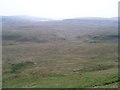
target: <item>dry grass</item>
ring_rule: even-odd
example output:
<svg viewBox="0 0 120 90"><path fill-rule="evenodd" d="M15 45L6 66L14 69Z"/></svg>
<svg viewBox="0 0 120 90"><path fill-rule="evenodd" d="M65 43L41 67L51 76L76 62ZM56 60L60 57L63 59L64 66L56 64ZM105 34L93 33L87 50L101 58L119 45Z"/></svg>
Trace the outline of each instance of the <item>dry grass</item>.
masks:
<svg viewBox="0 0 120 90"><path fill-rule="evenodd" d="M38 25L33 27L29 26L21 26L17 25L19 26L9 27L7 26L3 32L4 37L3 40L3 87L43 87L47 88L58 87L72 87L70 88L79 87L94 87L99 86L101 87L108 84L111 84L110 86L108 85L108 87L112 87L111 85L113 85L118 82L117 69L118 69L117 64L118 66L118 51L117 32L116 27L112 27L106 26L102 27L98 26L81 26L77 25L69 26L63 26L59 25L53 26L49 26L47 27L43 25L42 27ZM106 40L100 38L101 34L104 39ZM33 64L29 64L25 62L30 62ZM97 40L93 38L97 36ZM8 37L12 37L8 39Z"/></svg>

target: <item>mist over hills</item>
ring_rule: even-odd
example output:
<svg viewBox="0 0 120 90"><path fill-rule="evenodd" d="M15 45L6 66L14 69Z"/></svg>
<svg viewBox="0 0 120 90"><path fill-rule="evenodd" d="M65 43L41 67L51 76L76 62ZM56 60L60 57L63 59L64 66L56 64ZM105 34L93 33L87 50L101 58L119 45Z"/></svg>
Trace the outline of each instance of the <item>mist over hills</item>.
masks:
<svg viewBox="0 0 120 90"><path fill-rule="evenodd" d="M1 17L2 17L2 20L5 21L10 21L8 20L15 21L25 21L23 20L32 21L62 21L66 20L64 21L69 20L116 20L117 22L118 18L116 17L107 18L99 17L83 17L77 18L63 19L59 20L58 18L58 20L49 18L40 17L30 16L23 15L19 15L17 16L0 16Z"/></svg>
<svg viewBox="0 0 120 90"><path fill-rule="evenodd" d="M3 24L5 22L9 23L14 22L19 22L23 23L28 22L32 22L45 21L49 21L53 19L47 18L42 18L30 16L21 15L19 16L1 16L2 18Z"/></svg>
<svg viewBox="0 0 120 90"><path fill-rule="evenodd" d="M72 27L77 28L81 29L79 28L84 27L102 27L100 28L108 26L111 27L117 27L118 23L118 21L117 17L109 18L93 17L76 18L67 19L59 20L55 20L48 18L43 18L28 16L20 15L22 16L2 16L1 15L2 19L3 30L8 27L10 29L11 29L15 27L22 28L22 29L25 28L27 30L26 28L29 27L27 28L36 27L34 28L39 28L39 29L44 27L45 28L51 28L49 27L54 28L52 27L59 29L64 27L69 28L73 29L72 28Z"/></svg>

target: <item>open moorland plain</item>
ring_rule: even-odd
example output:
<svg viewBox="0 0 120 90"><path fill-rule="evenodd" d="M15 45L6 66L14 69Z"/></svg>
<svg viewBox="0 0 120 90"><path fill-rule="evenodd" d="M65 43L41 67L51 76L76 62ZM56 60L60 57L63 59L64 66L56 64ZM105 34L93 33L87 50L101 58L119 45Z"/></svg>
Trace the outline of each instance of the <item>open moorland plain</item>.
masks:
<svg viewBox="0 0 120 90"><path fill-rule="evenodd" d="M36 18L32 17L22 16L3 16L2 19L2 66L3 70L2 73L3 79L2 83L4 88L117 88L119 80L118 79L118 23L115 18L78 18L74 19L56 20L50 20L45 18L41 19Z"/></svg>

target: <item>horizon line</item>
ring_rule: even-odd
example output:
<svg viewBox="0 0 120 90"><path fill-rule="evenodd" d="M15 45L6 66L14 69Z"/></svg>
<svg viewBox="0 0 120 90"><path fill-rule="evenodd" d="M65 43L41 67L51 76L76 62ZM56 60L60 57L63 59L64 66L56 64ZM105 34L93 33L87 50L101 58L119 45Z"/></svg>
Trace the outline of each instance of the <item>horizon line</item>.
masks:
<svg viewBox="0 0 120 90"><path fill-rule="evenodd" d="M23 16L30 17L43 18L55 20L59 20L68 19L80 19L89 18L87 19L91 18L95 18L98 19L96 18L107 19L114 18L118 18L120 16L107 17L103 17L97 16L99 17L95 16L90 16L80 17L82 16L78 17L74 17L62 18L53 18L40 16L28 15L0 15L0 16L4 17L2 16L8 16L8 17L12 16L10 17L15 16Z"/></svg>

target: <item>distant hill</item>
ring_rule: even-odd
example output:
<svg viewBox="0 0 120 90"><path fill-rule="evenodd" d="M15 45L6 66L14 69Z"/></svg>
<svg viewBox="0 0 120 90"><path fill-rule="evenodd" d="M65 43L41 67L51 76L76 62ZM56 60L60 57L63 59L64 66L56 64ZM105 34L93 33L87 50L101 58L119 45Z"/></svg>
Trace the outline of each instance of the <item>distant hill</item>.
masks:
<svg viewBox="0 0 120 90"><path fill-rule="evenodd" d="M43 18L28 16L24 16L20 15L22 16L1 16L2 18L2 23L8 25L12 25L16 24L21 25L21 24L25 25L27 24L46 25L53 25L51 26L56 25L63 25L61 26L65 25L69 26L70 25L85 25L83 26L90 25L99 25L99 26L103 25L107 25L112 26L117 25L118 21L117 23L117 17L109 18L103 18L93 17L79 18L67 19L59 20L55 20L48 18Z"/></svg>
<svg viewBox="0 0 120 90"><path fill-rule="evenodd" d="M76 40L81 41L86 39L99 40L116 40L117 38L117 29L118 21L114 18L77 18L73 19L55 20L43 18L40 18L24 16L3 16L2 19L2 23L3 29L2 27L3 33L3 40L7 40L24 41L31 41L40 42L57 41L66 41L64 40L72 41Z"/></svg>
<svg viewBox="0 0 120 90"><path fill-rule="evenodd" d="M105 18L91 17L88 17L84 18L79 18L71 19L67 19L63 20L64 22L74 24L75 23L76 24L89 25L111 25L109 26L117 25L118 21L117 23L117 18L116 17L114 18Z"/></svg>

